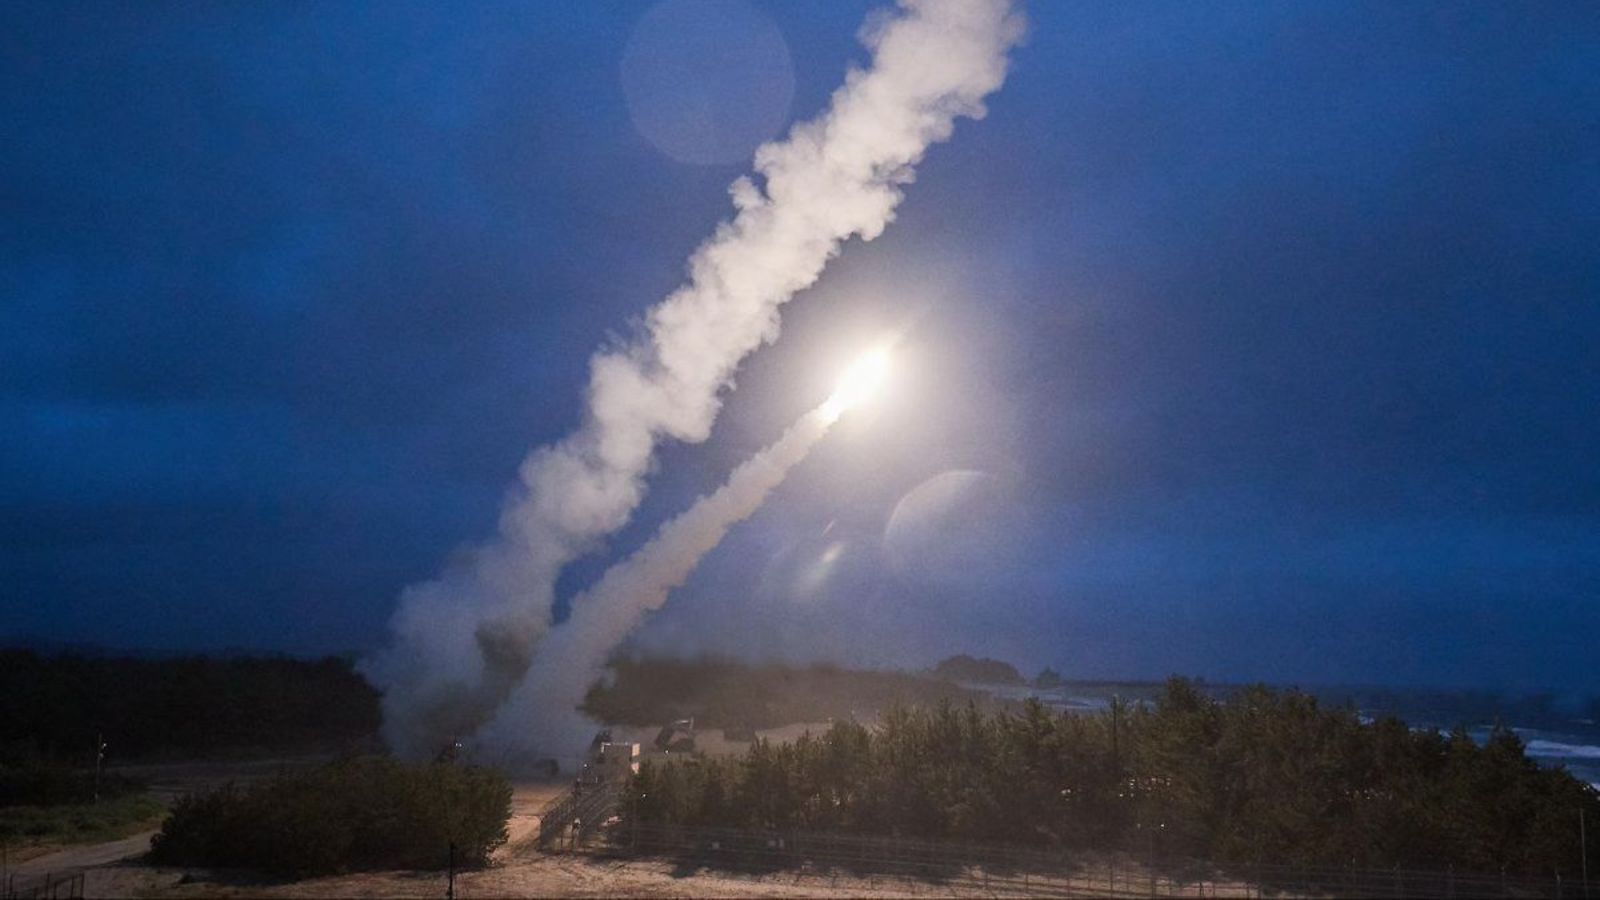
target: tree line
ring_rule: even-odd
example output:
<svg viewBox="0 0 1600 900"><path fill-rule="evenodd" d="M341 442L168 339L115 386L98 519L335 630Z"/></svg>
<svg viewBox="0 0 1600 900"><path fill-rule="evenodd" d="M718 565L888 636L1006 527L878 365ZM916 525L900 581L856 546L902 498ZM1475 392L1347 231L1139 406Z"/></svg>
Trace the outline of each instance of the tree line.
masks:
<svg viewBox="0 0 1600 900"><path fill-rule="evenodd" d="M143 659L69 655L48 656L25 650L0 650L0 672L4 672L0 701L0 765L47 759L79 766L92 765L98 734L107 744L107 760L338 748L372 739L379 724L378 695L347 660L333 657L318 660L272 657Z"/></svg>
<svg viewBox="0 0 1600 900"><path fill-rule="evenodd" d="M1439 868L1571 877L1580 869L1579 809L1586 809L1592 833L1600 819L1600 793L1563 770L1542 768L1527 756L1517 734L1498 727L1482 746L1465 732L1412 729L1394 717L1366 723L1349 707L1328 708L1306 693L1252 687L1215 701L1185 679L1171 679L1152 703L1084 715L1053 712L1037 702L993 713L952 704L891 710L872 729L848 720L787 745L757 741L744 756L641 767L623 812L647 824L831 831L1075 848L1122 849L1210 859L1220 863Z"/></svg>

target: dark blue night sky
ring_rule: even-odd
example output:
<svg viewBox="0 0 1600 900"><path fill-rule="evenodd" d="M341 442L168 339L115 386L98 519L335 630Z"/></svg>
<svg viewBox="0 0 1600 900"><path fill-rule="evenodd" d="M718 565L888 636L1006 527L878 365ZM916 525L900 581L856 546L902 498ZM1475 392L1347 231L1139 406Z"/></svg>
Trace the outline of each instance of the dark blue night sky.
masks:
<svg viewBox="0 0 1600 900"><path fill-rule="evenodd" d="M1029 37L988 115L932 151L885 236L849 245L816 286L786 308L783 338L748 361L708 444L668 447L638 522L562 582L569 594L825 395L836 346L872 329L906 329L905 367L892 408L837 432L638 636L647 649L918 666L962 650L1085 676L1164 676L1590 689L1600 685L1600 14L1594 3L1032 3ZM457 547L486 536L520 459L577 424L587 356L682 280L684 259L730 210L725 188L769 129L817 114L861 50L854 33L875 3L766 3L717 23L702 69L654 80L623 65L647 3L33 3L0 12L0 636L170 649L239 646L315 653L375 647L402 586L436 573ZM653 113L681 126L679 83L729 115L687 151L664 145L628 98L655 90ZM737 53L758 38L778 52Z"/></svg>

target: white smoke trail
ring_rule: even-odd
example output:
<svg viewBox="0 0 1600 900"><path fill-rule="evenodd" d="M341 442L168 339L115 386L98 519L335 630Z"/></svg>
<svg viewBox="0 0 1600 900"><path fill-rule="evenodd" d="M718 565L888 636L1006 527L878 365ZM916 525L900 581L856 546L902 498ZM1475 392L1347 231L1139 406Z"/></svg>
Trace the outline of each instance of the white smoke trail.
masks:
<svg viewBox="0 0 1600 900"><path fill-rule="evenodd" d="M497 538L461 559L437 579L407 588L391 623L392 643L363 666L383 692L385 739L399 755L422 756L482 721L524 673L538 640L549 627L555 580L564 566L625 523L642 498L657 439L664 436L697 443L707 438L725 387L741 358L777 336L779 306L812 283L847 238L874 239L886 227L928 145L949 138L956 117L982 117L984 97L1002 85L1009 49L1021 36L1022 22L1007 0L900 0L900 11L862 32L874 58L868 70L851 70L823 116L794 127L786 140L762 146L755 156L756 180L742 176L729 188L737 212L690 258L688 283L649 311L636 340L592 357L585 420L576 434L531 454L501 515Z"/></svg>
<svg viewBox="0 0 1600 900"><path fill-rule="evenodd" d="M719 543L733 525L749 517L820 440L840 413L832 403L816 408L791 425L780 439L735 469L723 486L662 526L651 541L604 573L594 586L575 601L571 617L550 631L541 643L524 678L479 736L477 744L511 760L536 752L558 757L579 748L593 727L576 709L600 675L609 655L649 612L662 607L672 589L682 585L702 558Z"/></svg>

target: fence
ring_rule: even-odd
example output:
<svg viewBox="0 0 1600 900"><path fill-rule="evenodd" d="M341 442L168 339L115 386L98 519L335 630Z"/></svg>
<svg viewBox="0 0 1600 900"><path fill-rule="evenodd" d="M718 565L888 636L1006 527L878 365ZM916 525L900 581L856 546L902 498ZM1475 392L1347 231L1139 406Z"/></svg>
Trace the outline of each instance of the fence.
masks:
<svg viewBox="0 0 1600 900"><path fill-rule="evenodd" d="M1570 880L1399 869L1317 868L1267 865L1219 866L1192 859L1166 859L1117 853L1076 854L997 845L801 832L756 832L722 829L651 826L628 822L588 831L566 847L598 855L667 857L683 867L712 869L737 878L837 884L845 878L847 887L903 891L1041 897L1214 897L1513 898L1584 898L1584 886Z"/></svg>
<svg viewBox="0 0 1600 900"><path fill-rule="evenodd" d="M24 880L19 880L15 874L9 876L1 887L0 896L8 900L79 900L84 897L84 886L85 874L81 871L48 873L42 877Z"/></svg>

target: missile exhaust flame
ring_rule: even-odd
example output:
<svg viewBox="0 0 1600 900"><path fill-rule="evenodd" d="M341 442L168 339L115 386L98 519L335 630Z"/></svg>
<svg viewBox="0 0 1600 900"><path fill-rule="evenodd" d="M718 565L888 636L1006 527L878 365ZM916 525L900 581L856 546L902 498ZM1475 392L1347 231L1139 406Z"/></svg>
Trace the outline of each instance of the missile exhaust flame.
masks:
<svg viewBox="0 0 1600 900"><path fill-rule="evenodd" d="M841 377L834 392L821 408L822 413L836 419L844 413L859 406L880 392L889 370L889 356L887 348L880 348L870 352L858 359L847 368Z"/></svg>

